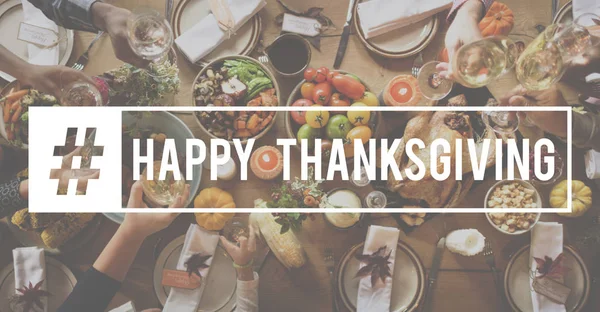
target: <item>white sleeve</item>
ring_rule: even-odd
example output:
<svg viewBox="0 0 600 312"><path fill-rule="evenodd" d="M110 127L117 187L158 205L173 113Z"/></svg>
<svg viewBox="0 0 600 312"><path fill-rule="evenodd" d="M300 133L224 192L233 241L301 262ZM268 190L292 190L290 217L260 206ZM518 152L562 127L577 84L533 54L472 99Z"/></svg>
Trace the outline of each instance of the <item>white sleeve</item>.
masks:
<svg viewBox="0 0 600 312"><path fill-rule="evenodd" d="M237 298L237 303L236 307L235 312L259 312L258 305L259 298L258 293L259 277L257 272L253 272L254 276L254 280L250 281L237 281L237 288L236 292Z"/></svg>

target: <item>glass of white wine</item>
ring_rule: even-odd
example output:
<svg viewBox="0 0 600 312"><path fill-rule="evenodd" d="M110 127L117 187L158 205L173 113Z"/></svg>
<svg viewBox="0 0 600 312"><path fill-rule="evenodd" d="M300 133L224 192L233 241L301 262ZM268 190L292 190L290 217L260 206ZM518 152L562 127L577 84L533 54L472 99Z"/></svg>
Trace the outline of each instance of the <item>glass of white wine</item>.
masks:
<svg viewBox="0 0 600 312"><path fill-rule="evenodd" d="M184 192L185 186L185 180L182 173L179 180L176 180L172 172L168 171L164 180L159 180L159 177L161 165L161 161L159 160L153 162L153 179L147 179L147 171L148 167L146 167L142 173L142 177L141 177L144 194L152 205L167 206L173 203L178 196Z"/></svg>
<svg viewBox="0 0 600 312"><path fill-rule="evenodd" d="M150 8L143 7L134 9L127 22L128 32L128 40L132 49L137 55L146 60L156 63L160 63L165 61L172 46L174 41L174 34L167 20L157 11Z"/></svg>
<svg viewBox="0 0 600 312"><path fill-rule="evenodd" d="M523 86L529 90L543 90L547 89L560 80L568 67L568 64L575 58L582 55L592 47L592 36L584 24L591 17L599 18L592 14L584 14L570 24L554 24L549 26L528 45L520 56L517 61L516 70L517 79Z"/></svg>
<svg viewBox="0 0 600 312"><path fill-rule="evenodd" d="M514 67L517 55L517 49L514 42L507 37L501 36L493 36L476 41L463 46L455 53L451 61L451 66L455 80L464 86L470 88L477 88L485 86ZM425 97L432 100L438 100L443 98L450 93L453 84L451 80L445 79L440 77L440 72L437 68L438 62L429 62L422 67L417 78L420 90Z"/></svg>
<svg viewBox="0 0 600 312"><path fill-rule="evenodd" d="M516 132L519 126L519 119L515 112L503 111L488 110L484 110L481 117L484 123L497 133L505 135L510 134ZM485 107L493 107L499 105L495 102L494 104L489 104Z"/></svg>

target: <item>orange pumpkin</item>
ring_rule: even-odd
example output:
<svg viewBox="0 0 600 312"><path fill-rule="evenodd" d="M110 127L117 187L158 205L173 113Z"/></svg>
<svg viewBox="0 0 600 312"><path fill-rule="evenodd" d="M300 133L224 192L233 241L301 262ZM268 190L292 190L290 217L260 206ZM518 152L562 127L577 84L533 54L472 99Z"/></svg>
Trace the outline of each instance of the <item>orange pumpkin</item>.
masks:
<svg viewBox="0 0 600 312"><path fill-rule="evenodd" d="M236 206L234 201L232 195L225 191L215 187L211 187L203 190L198 194L194 200L194 208L235 208ZM230 213L195 213L196 222L202 227L210 231L217 231L222 229L225 225L235 214Z"/></svg>
<svg viewBox="0 0 600 312"><path fill-rule="evenodd" d="M498 2L494 2L478 25L483 37L498 35L507 36L511 31L514 25L514 18L513 11L505 4ZM448 51L445 47L438 56L438 60L442 62L449 62Z"/></svg>
<svg viewBox="0 0 600 312"><path fill-rule="evenodd" d="M484 37L496 35L501 35L505 36L509 34L513 27L514 23L514 16L512 10L508 8L508 6L502 3L498 2L494 2L486 14L484 18L480 21L479 26L480 31Z"/></svg>

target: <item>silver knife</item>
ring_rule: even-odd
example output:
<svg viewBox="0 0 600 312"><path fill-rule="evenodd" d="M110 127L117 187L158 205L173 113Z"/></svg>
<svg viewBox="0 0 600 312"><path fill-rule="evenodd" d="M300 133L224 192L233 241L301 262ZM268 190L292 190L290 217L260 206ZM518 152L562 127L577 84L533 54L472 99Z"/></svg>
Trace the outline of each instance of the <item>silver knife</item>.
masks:
<svg viewBox="0 0 600 312"><path fill-rule="evenodd" d="M344 25L339 45L334 63L334 69L339 69L346 50L349 37L350 33L353 9L354 8L355 0L350 0L349 6L347 14L346 21Z"/></svg>
<svg viewBox="0 0 600 312"><path fill-rule="evenodd" d="M432 297L438 274L441 263L442 257L445 247L445 237L442 237L438 242L436 248L433 259L431 268L430 269L428 277L428 283L426 292L424 300L424 308L422 311L428 312L431 311L432 301L433 303Z"/></svg>

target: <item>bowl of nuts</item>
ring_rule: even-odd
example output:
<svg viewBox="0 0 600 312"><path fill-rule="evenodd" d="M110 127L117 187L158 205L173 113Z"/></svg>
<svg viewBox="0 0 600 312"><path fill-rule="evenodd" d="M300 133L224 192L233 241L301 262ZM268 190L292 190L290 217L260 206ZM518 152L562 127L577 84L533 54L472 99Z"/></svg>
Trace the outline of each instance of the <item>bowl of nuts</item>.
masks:
<svg viewBox="0 0 600 312"><path fill-rule="evenodd" d="M542 208L542 203L541 196L532 184L523 180L507 180L498 182L491 187L486 196L484 208ZM501 232L511 235L519 235L528 232L540 220L541 213L517 213L511 212L501 213L485 213L489 223Z"/></svg>

